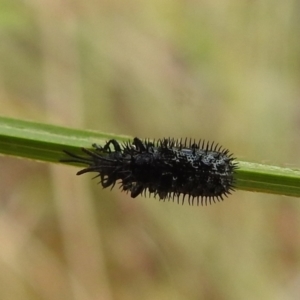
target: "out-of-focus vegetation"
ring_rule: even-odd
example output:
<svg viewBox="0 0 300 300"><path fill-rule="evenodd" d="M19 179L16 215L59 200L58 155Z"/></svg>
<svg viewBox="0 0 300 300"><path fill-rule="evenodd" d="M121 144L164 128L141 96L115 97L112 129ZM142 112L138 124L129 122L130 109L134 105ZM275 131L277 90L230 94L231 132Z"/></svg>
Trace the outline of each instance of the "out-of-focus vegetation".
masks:
<svg viewBox="0 0 300 300"><path fill-rule="evenodd" d="M175 137L189 137L215 140L231 150L239 159L295 167L300 167L300 88L300 37L299 4L295 1L178 1L157 0L147 1L64 1L54 0L34 1L0 0L0 115L146 138ZM103 190L87 177L76 178L74 168L1 157L0 266L0 295L1 299L207 299L300 299L300 204L298 199L242 192L237 192L223 203L207 207L192 207L160 202L156 199L143 198L133 199L117 190L109 191Z"/></svg>

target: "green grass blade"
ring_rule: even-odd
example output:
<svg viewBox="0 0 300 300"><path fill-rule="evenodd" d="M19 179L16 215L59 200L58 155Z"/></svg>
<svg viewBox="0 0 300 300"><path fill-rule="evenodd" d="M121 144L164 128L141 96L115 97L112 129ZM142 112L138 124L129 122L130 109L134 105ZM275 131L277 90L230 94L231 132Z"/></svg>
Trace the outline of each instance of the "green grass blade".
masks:
<svg viewBox="0 0 300 300"><path fill-rule="evenodd" d="M237 188L243 190L276 194L291 196L300 197L300 170L267 165L254 163L244 162L239 161L239 168L237 171Z"/></svg>
<svg viewBox="0 0 300 300"><path fill-rule="evenodd" d="M66 158L62 150L67 150L73 153L81 154L81 147L90 148L92 143L104 144L108 140L112 138L122 141L130 139L130 137L124 136L101 133L93 131L80 130L32 122L0 117L0 154L20 157L42 161L58 163L60 159ZM239 161L239 168L236 175L237 189L252 191L285 195L290 196L300 197L300 171L292 169L253 163Z"/></svg>
<svg viewBox="0 0 300 300"><path fill-rule="evenodd" d="M110 134L99 133L99 132L74 129L38 123L1 117L0 118L0 154L4 154L14 156L49 162L58 162L63 156L63 150L67 150L76 153L80 153L80 148L84 147L89 148L91 147L92 143L97 143L102 144L113 137L119 140L128 140L129 137L121 136L117 136Z"/></svg>

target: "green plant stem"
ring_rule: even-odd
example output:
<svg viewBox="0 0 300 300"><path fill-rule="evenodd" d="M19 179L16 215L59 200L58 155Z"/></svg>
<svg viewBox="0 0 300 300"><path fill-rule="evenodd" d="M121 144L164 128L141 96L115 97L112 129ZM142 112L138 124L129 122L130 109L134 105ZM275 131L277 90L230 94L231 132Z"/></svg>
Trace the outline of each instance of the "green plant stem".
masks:
<svg viewBox="0 0 300 300"><path fill-rule="evenodd" d="M74 129L32 122L2 117L0 117L0 154L25 158L48 162L52 162L59 163L60 159L66 158L63 152L64 149L76 154L81 154L81 147L90 148L92 143L104 144L108 140L113 138L119 141L124 141L130 139L130 137L96 132L92 131ZM236 188L242 190L285 195L290 196L300 197L300 171L288 168L238 161L239 168L236 173Z"/></svg>
<svg viewBox="0 0 300 300"><path fill-rule="evenodd" d="M236 173L237 185L237 189L249 191L266 193L286 195L287 196L291 196L300 197L300 171L297 169L293 169L261 164L239 161L239 168Z"/></svg>

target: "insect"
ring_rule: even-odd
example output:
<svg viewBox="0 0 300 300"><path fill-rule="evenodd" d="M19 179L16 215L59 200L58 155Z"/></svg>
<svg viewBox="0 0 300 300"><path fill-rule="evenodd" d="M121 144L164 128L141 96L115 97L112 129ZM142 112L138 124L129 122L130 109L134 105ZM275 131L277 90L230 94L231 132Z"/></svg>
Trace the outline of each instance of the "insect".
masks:
<svg viewBox="0 0 300 300"><path fill-rule="evenodd" d="M234 191L235 181L235 172L238 166L230 152L217 144L202 141L197 142L190 140L177 140L169 138L160 139L156 141L134 139L121 144L112 138L103 146L93 144L93 150L82 148L83 156L64 151L70 158L62 160L66 162L82 163L87 166L76 174L79 175L91 172L99 173L95 177L99 177L102 188L114 187L116 182L120 182L120 187L124 192L129 192L132 198L147 192L151 195L158 196L160 200L177 199L177 203L182 195L182 205L187 195L188 203L193 205L196 198L197 205L201 205L222 200Z"/></svg>

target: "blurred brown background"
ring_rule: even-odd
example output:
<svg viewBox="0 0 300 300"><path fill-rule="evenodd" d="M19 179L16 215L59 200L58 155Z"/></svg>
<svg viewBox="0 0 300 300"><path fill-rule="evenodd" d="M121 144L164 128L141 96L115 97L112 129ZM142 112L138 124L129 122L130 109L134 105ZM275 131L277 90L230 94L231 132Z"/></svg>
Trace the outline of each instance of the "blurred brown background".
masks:
<svg viewBox="0 0 300 300"><path fill-rule="evenodd" d="M215 140L231 150L239 159L295 167L300 167L300 88L300 5L298 1L255 1L111 0L66 0L0 0L0 115L54 124L147 138L180 137ZM134 199L116 189L112 191L103 190L87 175L80 178L75 176L76 168L5 157L1 157L0 204L0 299L80 299L123 299L300 299L300 199L238 191L223 203L205 207L189 207L142 197Z"/></svg>

